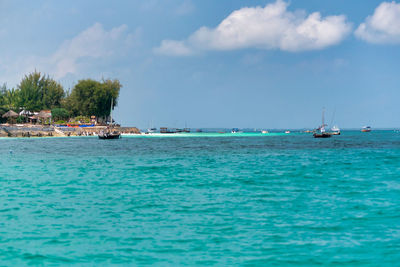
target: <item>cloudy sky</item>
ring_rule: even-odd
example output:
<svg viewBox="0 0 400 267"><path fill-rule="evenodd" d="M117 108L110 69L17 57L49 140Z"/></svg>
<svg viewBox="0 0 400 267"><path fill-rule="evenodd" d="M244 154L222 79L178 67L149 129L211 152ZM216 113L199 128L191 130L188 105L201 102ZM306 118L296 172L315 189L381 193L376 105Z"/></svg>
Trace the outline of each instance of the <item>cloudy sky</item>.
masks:
<svg viewBox="0 0 400 267"><path fill-rule="evenodd" d="M212 0L80 1L10 1L0 0L0 82L15 87L23 75L36 69L58 80L67 88L72 88L75 82L83 78L118 78L123 84L119 104L115 112L116 120L124 125L147 127L152 120L155 126L187 127L223 127L292 128L314 127L319 124L322 108L326 107L328 124L333 120L341 127L359 127L368 124L374 127L400 127L400 1L349 0L276 0L217 0Z"/></svg>

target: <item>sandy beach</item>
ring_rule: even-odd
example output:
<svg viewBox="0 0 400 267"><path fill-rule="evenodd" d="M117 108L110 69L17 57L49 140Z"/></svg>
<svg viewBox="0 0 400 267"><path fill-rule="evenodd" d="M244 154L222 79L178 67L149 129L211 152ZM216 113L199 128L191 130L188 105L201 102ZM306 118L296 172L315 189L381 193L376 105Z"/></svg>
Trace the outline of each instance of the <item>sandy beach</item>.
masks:
<svg viewBox="0 0 400 267"><path fill-rule="evenodd" d="M44 125L22 124L0 124L0 137L56 137L79 136L91 136L96 135L102 130L106 129L106 126L82 127L61 127L50 125ZM117 130L124 134L140 134L140 130L135 127L116 127Z"/></svg>

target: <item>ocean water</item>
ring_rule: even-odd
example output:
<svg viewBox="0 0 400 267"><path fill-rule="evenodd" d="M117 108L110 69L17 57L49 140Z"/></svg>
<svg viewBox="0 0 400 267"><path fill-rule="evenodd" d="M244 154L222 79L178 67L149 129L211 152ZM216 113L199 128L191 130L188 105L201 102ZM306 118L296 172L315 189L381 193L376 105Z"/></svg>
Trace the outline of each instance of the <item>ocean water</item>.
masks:
<svg viewBox="0 0 400 267"><path fill-rule="evenodd" d="M276 265L308 266L315 265L343 265L398 266L400 261L400 134L392 131L377 131L366 133L348 131L329 139L314 139L310 134L232 135L219 136L207 135L179 138L126 137L119 140L99 140L93 137L63 138L0 139L0 265L20 266L25 265L129 265L153 265L166 266L189 265L257 266Z"/></svg>

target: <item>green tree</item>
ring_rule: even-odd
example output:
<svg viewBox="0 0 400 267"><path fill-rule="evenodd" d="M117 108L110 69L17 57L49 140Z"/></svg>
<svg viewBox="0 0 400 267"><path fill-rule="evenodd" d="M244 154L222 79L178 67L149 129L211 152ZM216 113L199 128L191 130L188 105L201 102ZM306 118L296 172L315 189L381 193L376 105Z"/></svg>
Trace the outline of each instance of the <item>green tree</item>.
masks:
<svg viewBox="0 0 400 267"><path fill-rule="evenodd" d="M18 109L20 101L20 90L12 88L4 92L4 94L2 97L2 106L9 110L12 109L16 111L18 111Z"/></svg>
<svg viewBox="0 0 400 267"><path fill-rule="evenodd" d="M110 113L111 100L113 99L113 108L117 105L119 93L122 86L118 80L104 80L100 82L95 80L89 79L81 80L74 86L69 97L67 105L75 116L79 115L88 116L94 115L98 117L107 117Z"/></svg>
<svg viewBox="0 0 400 267"><path fill-rule="evenodd" d="M55 108L51 110L53 121L63 120L67 120L69 117L69 111L64 108Z"/></svg>
<svg viewBox="0 0 400 267"><path fill-rule="evenodd" d="M47 77L45 80L45 85L42 90L42 109L51 109L56 107L60 107L62 101L65 96L65 93L63 88L61 84L60 84L54 80Z"/></svg>
<svg viewBox="0 0 400 267"><path fill-rule="evenodd" d="M38 111L44 109L51 109L56 107L60 107L63 98L65 94L62 85L57 82L49 77L50 76L43 75L39 72L36 71L27 75L23 78L18 86L19 92L19 106L31 111Z"/></svg>

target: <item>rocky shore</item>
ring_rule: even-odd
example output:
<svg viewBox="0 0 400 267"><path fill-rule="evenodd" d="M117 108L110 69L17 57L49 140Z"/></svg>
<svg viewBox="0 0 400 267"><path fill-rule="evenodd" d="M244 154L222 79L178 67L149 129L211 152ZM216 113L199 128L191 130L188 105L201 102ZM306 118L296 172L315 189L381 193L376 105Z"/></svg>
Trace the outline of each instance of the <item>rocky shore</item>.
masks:
<svg viewBox="0 0 400 267"><path fill-rule="evenodd" d="M96 135L102 130L106 128L106 126L84 127L76 127L78 128L70 127L62 127L50 126L34 125L24 124L22 125L0 125L0 137L54 137L77 136L91 136ZM122 133L131 134L140 134L140 130L135 127L116 127L116 129Z"/></svg>

